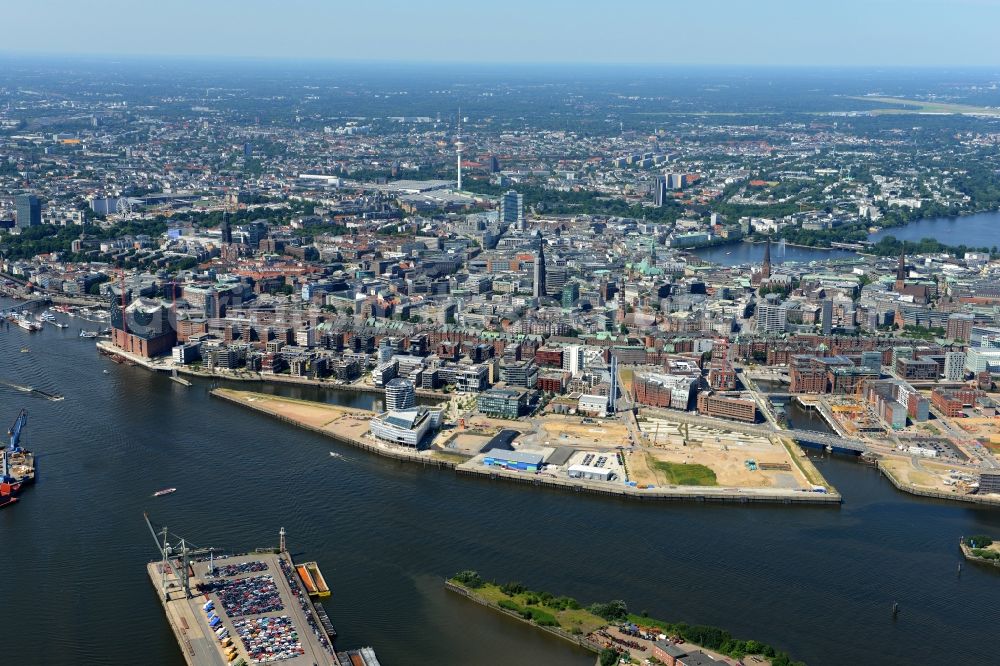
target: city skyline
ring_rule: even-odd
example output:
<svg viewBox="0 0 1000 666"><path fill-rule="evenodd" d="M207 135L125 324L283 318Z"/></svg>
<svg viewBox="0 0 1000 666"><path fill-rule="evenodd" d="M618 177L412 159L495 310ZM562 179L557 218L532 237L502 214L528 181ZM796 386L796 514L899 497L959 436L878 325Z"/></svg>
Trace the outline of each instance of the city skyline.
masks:
<svg viewBox="0 0 1000 666"><path fill-rule="evenodd" d="M362 6L332 6L313 0L285 3L279 13L258 0L237 4L227 0L205 3L181 0L166 14L116 0L103 0L85 5L56 0L45 5L45 13L28 3L4 9L10 23L31 25L45 20L46 38L43 43L31 29L10 34L2 52L8 54L139 56L185 56L393 62L696 65L925 67L930 66L1000 66L1000 51L992 37L992 28L1000 19L1000 1L966 0L945 3L935 0L865 2L850 0L829 6L773 0L755 3L751 8L721 0L694 5L657 3L641 0L614 7L601 3L568 3L561 0L541 5L515 0L499 5L468 6L447 0L430 8L389 0ZM491 26L511 22L501 41L490 40ZM112 26L113 39L97 38Z"/></svg>
<svg viewBox="0 0 1000 666"><path fill-rule="evenodd" d="M181 665L384 666L399 664L763 666L923 664L935 648L957 665L992 663L1000 494L1000 53L992 44L1000 0L853 0L822 7L787 0L605 3L342 3L179 0L160 9L108 0L84 6L52 0L44 13L25 4L0 10L11 31L0 52L0 411L10 425L0 451L0 560L17 564L4 586L19 610L7 623L10 663L148 663Z"/></svg>

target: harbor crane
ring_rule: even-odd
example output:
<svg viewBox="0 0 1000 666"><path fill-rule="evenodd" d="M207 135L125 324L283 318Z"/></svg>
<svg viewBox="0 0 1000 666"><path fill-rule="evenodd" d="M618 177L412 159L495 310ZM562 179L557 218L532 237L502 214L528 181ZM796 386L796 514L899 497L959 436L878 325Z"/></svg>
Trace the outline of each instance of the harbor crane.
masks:
<svg viewBox="0 0 1000 666"><path fill-rule="evenodd" d="M26 410L22 408L14 423L9 430L8 434L10 441L8 449L8 453L17 453L21 452L20 441L21 432L27 421L27 414Z"/></svg>
<svg viewBox="0 0 1000 666"><path fill-rule="evenodd" d="M144 519L156 543L162 558L160 568L161 578L160 585L164 600L170 600L170 589L179 582L183 589L185 598L191 598L190 573L190 557L208 554L213 558L215 549L207 548L194 548L183 538L179 538L174 535L177 541L174 545L169 542L170 534L167 527L158 532L153 527L147 514L143 513ZM168 583L167 578L168 569L173 575L176 583ZM210 568L214 570L214 565Z"/></svg>
<svg viewBox="0 0 1000 666"><path fill-rule="evenodd" d="M26 410L22 409L8 433L10 440L9 446L4 450L0 450L0 489L0 498L7 497L6 501L0 500L2 506L18 501L13 497L20 488L22 480L12 476L10 472L10 462L11 454L21 453L20 440L21 432L27 420Z"/></svg>

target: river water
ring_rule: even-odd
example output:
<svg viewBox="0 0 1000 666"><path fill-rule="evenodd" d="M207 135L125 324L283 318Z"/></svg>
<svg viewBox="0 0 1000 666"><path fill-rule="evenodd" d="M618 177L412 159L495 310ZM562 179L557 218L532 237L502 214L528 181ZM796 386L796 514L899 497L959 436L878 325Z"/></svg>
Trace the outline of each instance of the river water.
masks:
<svg viewBox="0 0 1000 666"><path fill-rule="evenodd" d="M345 647L373 644L385 666L415 663L592 665L592 655L443 591L442 578L466 567L501 581L513 579L587 602L617 598L663 619L720 625L740 636L771 642L812 665L917 663L940 649L952 664L994 663L1000 572L967 565L959 577L958 537L975 533L1000 534L1000 512L903 496L871 469L840 457L817 457L817 465L847 498L841 508L646 504L457 477L450 471L424 469L371 456L209 397L204 380L189 389L139 368L119 366L96 354L92 341L77 339L75 329L49 329L33 335L14 327L0 330L0 378L66 396L55 403L0 386L0 417L12 421L21 406L30 410L23 442L38 454L39 481L16 506L0 511L0 547L3 635L5 660L19 664L184 664L143 565L157 554L141 514L202 546L243 549L276 544L278 528L286 527L290 550L300 558L319 561L334 594L326 605ZM371 397L283 386L268 390L364 406ZM178 493L154 500L153 490L174 485ZM903 609L895 622L889 614L893 601Z"/></svg>

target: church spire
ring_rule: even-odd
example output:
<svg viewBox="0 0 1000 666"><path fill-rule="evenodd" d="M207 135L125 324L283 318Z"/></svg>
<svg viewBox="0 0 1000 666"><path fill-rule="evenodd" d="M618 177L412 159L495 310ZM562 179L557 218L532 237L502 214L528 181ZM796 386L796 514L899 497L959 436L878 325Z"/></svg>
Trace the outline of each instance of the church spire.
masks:
<svg viewBox="0 0 1000 666"><path fill-rule="evenodd" d="M770 278L771 274L771 265L770 242L770 238L769 235L766 241L764 256L761 271L761 276L764 280Z"/></svg>
<svg viewBox="0 0 1000 666"><path fill-rule="evenodd" d="M905 249L901 249L896 275L895 291L900 292L904 289L907 275L905 255Z"/></svg>
<svg viewBox="0 0 1000 666"><path fill-rule="evenodd" d="M546 288L546 273L544 251L544 240L539 229L538 234L539 248L534 264L533 287L533 296L537 298L542 298L547 295Z"/></svg>

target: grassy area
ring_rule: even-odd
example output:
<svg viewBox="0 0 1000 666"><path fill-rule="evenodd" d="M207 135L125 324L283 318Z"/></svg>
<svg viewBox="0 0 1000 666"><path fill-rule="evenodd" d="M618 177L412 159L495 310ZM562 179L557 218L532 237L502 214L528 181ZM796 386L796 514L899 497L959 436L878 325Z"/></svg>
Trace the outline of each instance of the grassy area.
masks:
<svg viewBox="0 0 1000 666"><path fill-rule="evenodd" d="M619 368L619 380L621 384L627 392L631 393L634 379L634 370L630 368Z"/></svg>
<svg viewBox="0 0 1000 666"><path fill-rule="evenodd" d="M530 619L541 626L555 626L571 633L585 635L607 625L607 621L580 607L575 600L565 597L556 597L542 593L526 590L510 595L505 594L496 583L484 582L481 587L469 588L453 578L451 582L465 587L476 595L497 605L525 616L530 614Z"/></svg>
<svg viewBox="0 0 1000 666"><path fill-rule="evenodd" d="M752 655L761 655L774 666L806 666L800 662L793 661L787 654L759 641L737 639L723 629L709 626L667 622L640 615L630 614L624 601L613 601L605 604L597 603L585 608L572 598L529 590L519 583L499 584L483 580L476 571L462 571L448 581L462 588L472 595L497 607L519 614L523 619L539 626L557 627L574 635L587 635L604 627L632 622L648 633L662 633L683 638L688 649L706 648L739 659Z"/></svg>
<svg viewBox="0 0 1000 666"><path fill-rule="evenodd" d="M779 439L793 463L799 470L811 485L822 486L832 490L832 488L813 465L810 463L804 463L800 456L800 452L797 446L793 443L785 438Z"/></svg>
<svg viewBox="0 0 1000 666"><path fill-rule="evenodd" d="M438 451L434 451L430 454L432 458L457 464L461 464L468 461L470 457L455 453L451 453Z"/></svg>
<svg viewBox="0 0 1000 666"><path fill-rule="evenodd" d="M666 461L654 460L652 466L664 475L668 484L673 485L700 486L718 486L715 471L702 464L675 463Z"/></svg>

